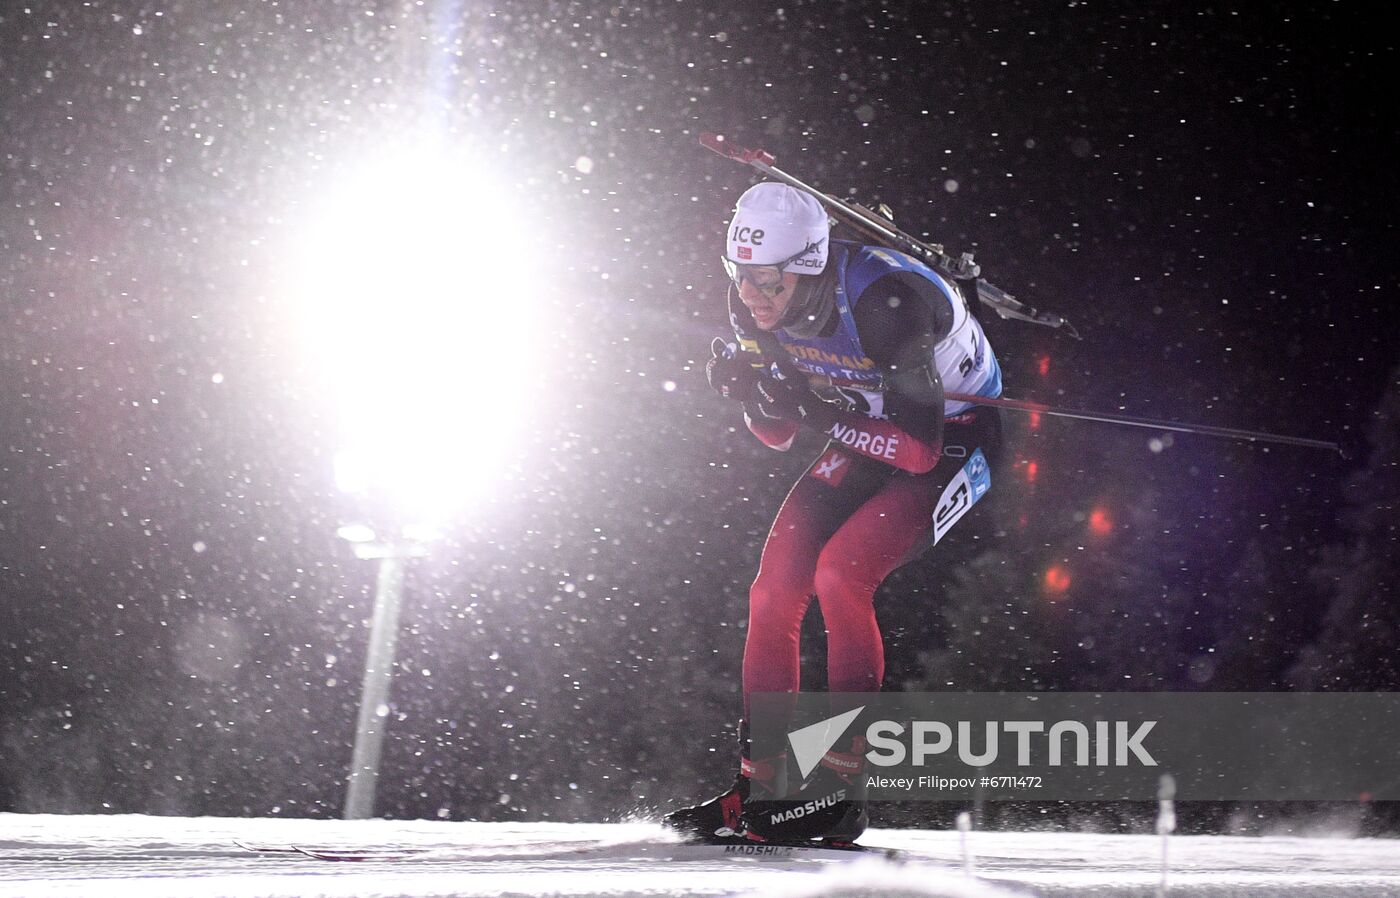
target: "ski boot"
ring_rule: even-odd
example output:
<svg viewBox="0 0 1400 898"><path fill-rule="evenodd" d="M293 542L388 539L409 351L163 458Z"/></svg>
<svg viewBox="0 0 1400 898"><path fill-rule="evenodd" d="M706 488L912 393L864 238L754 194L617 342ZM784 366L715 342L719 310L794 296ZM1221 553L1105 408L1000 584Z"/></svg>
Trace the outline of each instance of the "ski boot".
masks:
<svg viewBox="0 0 1400 898"><path fill-rule="evenodd" d="M739 829L750 839L769 842L790 843L814 842L839 847L851 845L867 828L865 765L865 741L863 736L855 736L844 751L829 750L797 792L782 800L751 800L743 803Z"/></svg>
<svg viewBox="0 0 1400 898"><path fill-rule="evenodd" d="M740 768L728 790L706 801L671 812L663 818L664 825L688 837L703 840L745 839L742 821L745 806L755 801L771 801L782 789L787 757L752 760L748 723L742 720L739 728Z"/></svg>

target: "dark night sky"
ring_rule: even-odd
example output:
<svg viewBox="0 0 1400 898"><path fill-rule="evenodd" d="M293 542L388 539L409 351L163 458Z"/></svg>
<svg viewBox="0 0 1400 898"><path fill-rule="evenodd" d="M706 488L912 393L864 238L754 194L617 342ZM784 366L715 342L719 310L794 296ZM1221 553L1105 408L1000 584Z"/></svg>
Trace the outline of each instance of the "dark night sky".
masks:
<svg viewBox="0 0 1400 898"><path fill-rule="evenodd" d="M523 219L529 272L504 264L490 238L459 247L460 303L536 303L541 321L528 331L463 327L459 349L468 363L490 342L511 347L510 364L434 385L434 414L470 424L469 444L494 441L527 382L544 384L494 486L442 521L449 539L410 574L383 809L409 816L597 817L663 805L727 769L720 732L735 715L745 593L769 519L817 444L778 457L749 439L733 410L708 394L698 367L723 323L723 222L752 174L699 148L702 129L773 151L783 167L830 192L890 203L904 227L978 256L990 281L1078 323L1081 344L1026 325L987 321L1012 397L1357 443L1357 460L1179 436L1154 452L1151 432L1051 421L1020 427L1017 469L987 543L963 542L896 575L878 606L891 643L891 686L929 682L961 688L1212 688L1287 688L1281 673L1318 636L1328 599L1314 573L1356 512L1393 519L1393 507L1343 490L1366 462L1381 399L1396 380L1396 116L1381 87L1397 62L1392 38L1357 7L1147 4L655 4L294 2L172 3L10 4L0 18L0 692L0 810L335 814L352 726L374 571L334 538L337 525L371 511L335 491L330 396L299 341L288 283L304 212L338 173L385 142L429 134L474 155L511 199L470 205L475 222ZM946 662L958 645L991 658L1012 642L973 638L957 614L957 578L979 558L1003 557L1020 573L1008 592L1060 616L1033 634L1012 681ZM1276 669L1213 661L1264 621L1282 620ZM1088 665L1047 649L1085 627L1099 627L1128 661ZM1041 576L1056 563L1076 574L1071 592L1050 602ZM1111 538L1092 544L1081 524L1096 507L1115 521ZM1281 580L1253 589L1255 568ZM1289 597L1260 611L1254 595Z"/></svg>

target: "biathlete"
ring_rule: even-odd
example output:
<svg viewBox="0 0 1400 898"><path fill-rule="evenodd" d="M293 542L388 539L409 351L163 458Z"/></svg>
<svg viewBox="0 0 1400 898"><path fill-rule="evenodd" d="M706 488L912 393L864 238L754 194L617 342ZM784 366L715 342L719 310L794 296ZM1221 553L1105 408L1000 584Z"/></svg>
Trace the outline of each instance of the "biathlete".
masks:
<svg viewBox="0 0 1400 898"><path fill-rule="evenodd" d="M723 264L731 282L728 302L736 343L717 340L706 371L710 386L724 398L742 403L745 424L764 445L786 452L803 426L830 439L789 492L770 529L752 587L743 668L744 715L740 724L740 769L731 788L706 802L668 814L666 824L697 838L849 843L865 829L863 738L855 734L833 748L793 798L778 802L788 767L786 757L753 758L749 738L750 695L798 691L800 625L814 596L820 607L828 637L828 690L833 693L878 693L884 674L884 648L872 598L890 572L939 541L989 489L1000 461L1001 421L999 410L944 400L946 391L991 398L1001 395L1001 372L991 346L958 286L916 259L891 249L832 239L827 213L813 196L782 183L759 183L741 195L728 231Z"/></svg>

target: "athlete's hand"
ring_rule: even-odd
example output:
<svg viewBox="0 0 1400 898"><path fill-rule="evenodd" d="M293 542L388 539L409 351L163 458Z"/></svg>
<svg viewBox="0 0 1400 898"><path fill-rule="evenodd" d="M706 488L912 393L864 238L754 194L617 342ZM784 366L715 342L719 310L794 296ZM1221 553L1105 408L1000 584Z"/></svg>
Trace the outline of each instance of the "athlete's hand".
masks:
<svg viewBox="0 0 1400 898"><path fill-rule="evenodd" d="M805 382L799 382L794 379L780 379L764 374L756 385L756 406L765 417L793 421L821 430L827 430L833 422L835 409L829 404L820 399Z"/></svg>
<svg viewBox="0 0 1400 898"><path fill-rule="evenodd" d="M764 377L763 373L744 358L742 353L731 355L732 350L719 337L712 342L713 357L706 363L706 374L709 385L723 398L749 402L757 400L757 385Z"/></svg>

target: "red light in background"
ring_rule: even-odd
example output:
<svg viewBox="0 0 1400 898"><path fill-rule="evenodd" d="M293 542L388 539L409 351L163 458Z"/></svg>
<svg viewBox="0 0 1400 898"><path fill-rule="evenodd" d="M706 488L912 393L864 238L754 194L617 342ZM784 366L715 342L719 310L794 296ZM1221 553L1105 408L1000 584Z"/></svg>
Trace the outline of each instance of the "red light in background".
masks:
<svg viewBox="0 0 1400 898"><path fill-rule="evenodd" d="M1025 468L1025 475L1028 483L1034 483L1036 480L1038 472L1038 465L1036 461L1032 460L1027 462Z"/></svg>
<svg viewBox="0 0 1400 898"><path fill-rule="evenodd" d="M1037 369L1040 376L1044 377L1048 375L1050 364L1050 357L1047 355L1041 355L1037 361Z"/></svg>
<svg viewBox="0 0 1400 898"><path fill-rule="evenodd" d="M1058 596L1064 594L1069 588L1072 582L1072 578L1068 569L1064 565L1057 563L1046 569L1043 580L1045 591L1052 596Z"/></svg>
<svg viewBox="0 0 1400 898"><path fill-rule="evenodd" d="M1041 423L1041 412L1030 412L1029 426L1032 431L1038 430Z"/></svg>
<svg viewBox="0 0 1400 898"><path fill-rule="evenodd" d="M1092 534L1100 537L1109 535L1114 530L1114 523L1111 515L1106 508L1100 506L1094 508L1091 512L1088 519L1088 525Z"/></svg>

